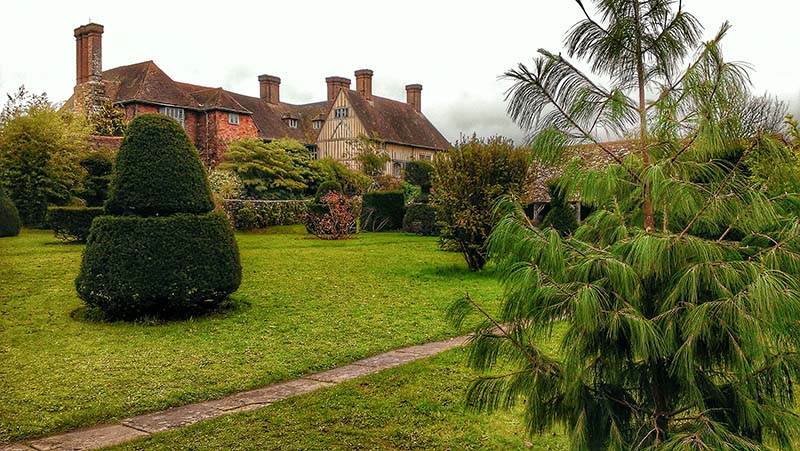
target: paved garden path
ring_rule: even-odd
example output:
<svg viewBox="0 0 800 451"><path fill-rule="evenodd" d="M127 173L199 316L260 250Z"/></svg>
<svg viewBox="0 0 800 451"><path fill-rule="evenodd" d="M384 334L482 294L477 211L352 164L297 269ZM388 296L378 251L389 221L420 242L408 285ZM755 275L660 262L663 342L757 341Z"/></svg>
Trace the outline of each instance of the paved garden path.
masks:
<svg viewBox="0 0 800 451"><path fill-rule="evenodd" d="M178 429L205 420L234 413L258 409L279 401L370 374L428 357L464 344L468 337L457 337L450 340L435 342L398 349L357 361L346 366L253 390L233 394L220 399L202 402L128 418L116 424L103 425L69 432L49 437L0 446L0 451L71 451L99 449L130 441L156 433Z"/></svg>

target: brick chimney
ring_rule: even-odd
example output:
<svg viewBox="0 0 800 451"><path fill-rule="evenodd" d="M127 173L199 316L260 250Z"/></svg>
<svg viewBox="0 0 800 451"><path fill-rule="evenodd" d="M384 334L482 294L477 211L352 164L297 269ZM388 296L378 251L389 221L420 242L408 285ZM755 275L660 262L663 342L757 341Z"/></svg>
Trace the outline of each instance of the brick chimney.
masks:
<svg viewBox="0 0 800 451"><path fill-rule="evenodd" d="M74 30L74 35L76 39L76 85L74 89L74 107L76 111L87 113L97 111L107 99L104 85L102 81L102 36L104 29L102 25L91 23L79 27Z"/></svg>
<svg viewBox="0 0 800 451"><path fill-rule="evenodd" d="M280 103L280 87L281 79L278 77L264 74L258 76L259 86L260 84L260 98L272 104L276 104Z"/></svg>
<svg viewBox="0 0 800 451"><path fill-rule="evenodd" d="M333 101L338 94L341 89L349 90L350 88L351 80L347 78L335 76L326 78L327 90L327 97L328 101Z"/></svg>
<svg viewBox="0 0 800 451"><path fill-rule="evenodd" d="M77 69L76 85L89 81L101 81L102 65L102 36L104 29L102 25L92 23L78 27L74 31L74 35L76 39Z"/></svg>
<svg viewBox="0 0 800 451"><path fill-rule="evenodd" d="M412 106L413 106L416 111L421 112L421 97L422 85L418 84L411 84L406 86L407 98L407 103Z"/></svg>
<svg viewBox="0 0 800 451"><path fill-rule="evenodd" d="M372 100L372 83L373 71L369 69L363 69L355 71L356 83L356 88L357 92L361 95L367 100Z"/></svg>

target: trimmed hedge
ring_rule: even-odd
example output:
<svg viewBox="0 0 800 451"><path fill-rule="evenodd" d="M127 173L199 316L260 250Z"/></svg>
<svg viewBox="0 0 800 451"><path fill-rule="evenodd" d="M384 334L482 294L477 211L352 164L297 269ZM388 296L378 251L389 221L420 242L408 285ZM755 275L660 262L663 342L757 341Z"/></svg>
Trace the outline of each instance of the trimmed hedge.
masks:
<svg viewBox="0 0 800 451"><path fill-rule="evenodd" d="M20 216L18 211L12 200L5 194L4 190L0 186L0 237L18 236L20 230L21 224Z"/></svg>
<svg viewBox="0 0 800 451"><path fill-rule="evenodd" d="M118 153L112 177L106 209L108 214L134 214L142 216L151 216L178 213L204 213L212 210L214 206L205 170L196 151L181 125L176 120L160 114L144 114L135 117L130 123Z"/></svg>
<svg viewBox="0 0 800 451"><path fill-rule="evenodd" d="M436 236L440 233L436 222L436 213L435 208L426 203L416 203L408 206L403 221L403 231L425 236Z"/></svg>
<svg viewBox="0 0 800 451"><path fill-rule="evenodd" d="M83 181L83 188L77 196L85 201L88 207L102 207L107 198L113 167L113 161L111 156L106 152L97 151L80 160L80 165L87 171L87 175Z"/></svg>
<svg viewBox="0 0 800 451"><path fill-rule="evenodd" d="M56 238L66 241L70 241L85 242L89 235L94 218L103 214L103 208L95 207L50 207L48 210L47 221L49 225L53 230Z"/></svg>
<svg viewBox="0 0 800 451"><path fill-rule="evenodd" d="M267 201L226 199L222 204L224 209L235 229L244 231L258 229L278 225L286 225L303 224L309 201Z"/></svg>
<svg viewBox="0 0 800 451"><path fill-rule="evenodd" d="M370 231L397 230L402 227L405 208L404 193L400 190L398 191L381 191L366 193L363 196L361 223L363 229Z"/></svg>
<svg viewBox="0 0 800 451"><path fill-rule="evenodd" d="M411 161L406 164L404 171L404 177L406 182L420 187L423 194L429 194L431 189L431 181L433 172L433 168L432 164L425 161Z"/></svg>
<svg viewBox="0 0 800 451"><path fill-rule="evenodd" d="M222 211L204 214L179 214L163 217L101 216L95 220L84 255L81 270L76 282L76 288L81 298L91 307L97 307L110 316L116 318L133 318L148 315L160 316L183 313L203 304L219 302L237 289L241 281L241 267L238 250L230 225Z"/></svg>

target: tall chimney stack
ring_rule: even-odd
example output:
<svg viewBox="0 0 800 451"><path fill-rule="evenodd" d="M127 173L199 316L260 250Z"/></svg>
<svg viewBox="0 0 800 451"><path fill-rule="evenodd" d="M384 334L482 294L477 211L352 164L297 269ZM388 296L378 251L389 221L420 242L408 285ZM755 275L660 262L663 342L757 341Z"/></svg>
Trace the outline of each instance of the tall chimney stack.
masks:
<svg viewBox="0 0 800 451"><path fill-rule="evenodd" d="M422 84L411 84L406 86L407 98L407 103L413 107L417 112L421 112L421 98Z"/></svg>
<svg viewBox="0 0 800 451"><path fill-rule="evenodd" d="M333 101L341 89L349 90L350 88L351 80L347 78L335 76L326 78L327 90L327 97L328 101Z"/></svg>
<svg viewBox="0 0 800 451"><path fill-rule="evenodd" d="M356 83L356 88L357 92L361 95L367 100L372 100L372 83L373 71L369 69L363 69L355 71Z"/></svg>
<svg viewBox="0 0 800 451"><path fill-rule="evenodd" d="M76 80L76 84L80 84L89 81L101 81L102 67L102 36L104 29L102 25L91 23L79 27L74 30L74 35L76 39L76 68L77 75Z"/></svg>
<svg viewBox="0 0 800 451"><path fill-rule="evenodd" d="M258 76L258 79L260 87L260 98L271 104L276 104L280 103L280 87L281 79L278 77L264 74Z"/></svg>

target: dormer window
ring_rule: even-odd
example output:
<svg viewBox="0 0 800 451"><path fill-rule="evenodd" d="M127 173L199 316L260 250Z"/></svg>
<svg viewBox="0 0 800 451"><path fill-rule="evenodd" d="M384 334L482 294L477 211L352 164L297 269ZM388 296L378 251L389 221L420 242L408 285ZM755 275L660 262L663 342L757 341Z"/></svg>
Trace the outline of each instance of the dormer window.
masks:
<svg viewBox="0 0 800 451"><path fill-rule="evenodd" d="M344 118L348 117L349 109L346 107L339 107L341 108L337 108L334 110L334 114L335 118Z"/></svg>
<svg viewBox="0 0 800 451"><path fill-rule="evenodd" d="M234 125L239 125L240 123L240 117L238 113L228 113L228 123Z"/></svg>
<svg viewBox="0 0 800 451"><path fill-rule="evenodd" d="M299 120L290 118L289 120L288 118L288 125L289 127L294 129L298 128L298 121Z"/></svg>
<svg viewBox="0 0 800 451"><path fill-rule="evenodd" d="M314 120L312 123L313 129L320 129L322 125L323 120Z"/></svg>

